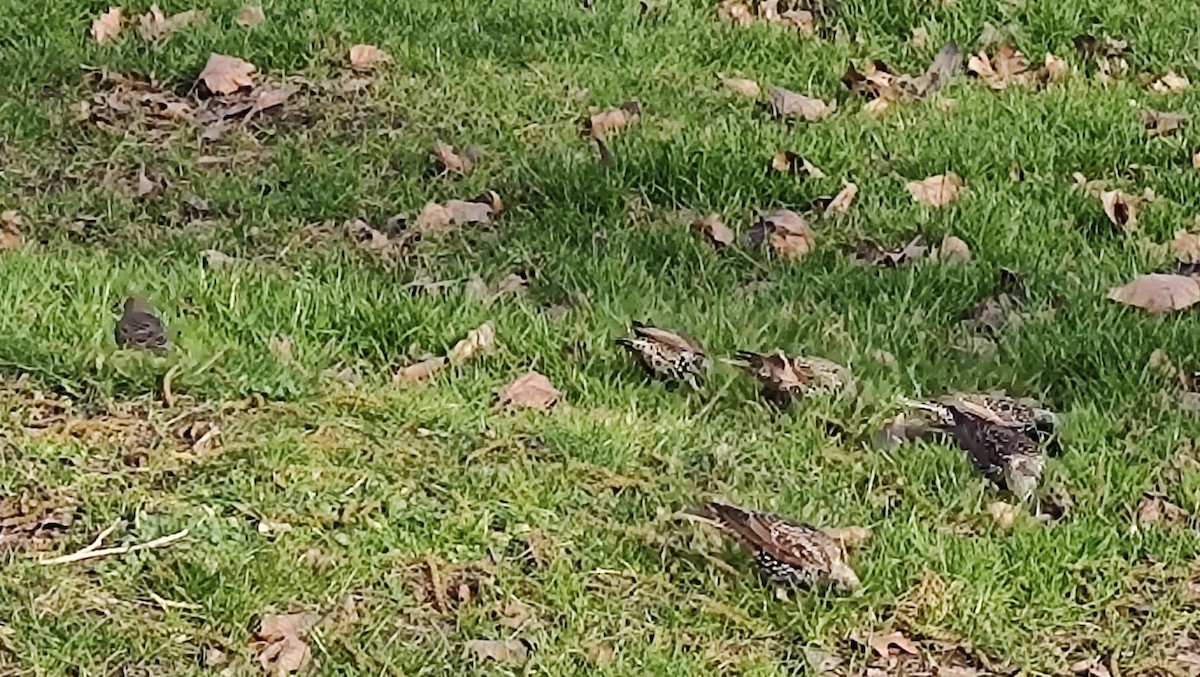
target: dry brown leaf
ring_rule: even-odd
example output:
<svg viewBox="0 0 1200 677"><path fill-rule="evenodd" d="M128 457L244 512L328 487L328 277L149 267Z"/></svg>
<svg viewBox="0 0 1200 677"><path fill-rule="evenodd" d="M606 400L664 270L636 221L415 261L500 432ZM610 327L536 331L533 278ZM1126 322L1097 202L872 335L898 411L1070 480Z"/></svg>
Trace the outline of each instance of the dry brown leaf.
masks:
<svg viewBox="0 0 1200 677"><path fill-rule="evenodd" d="M1186 510L1161 496L1155 495L1146 495L1139 503L1136 513L1136 519L1138 524L1143 526L1158 525L1169 527L1177 527L1187 522L1189 516Z"/></svg>
<svg viewBox="0 0 1200 677"><path fill-rule="evenodd" d="M449 213L453 224L458 225L473 224L477 223L484 224L490 223L490 217L494 210L492 205L482 202L455 200L449 200L443 205Z"/></svg>
<svg viewBox="0 0 1200 677"><path fill-rule="evenodd" d="M913 655L920 655L920 652L916 645L900 631L894 631L889 633L873 634L868 641L869 646L882 657L886 657L891 655L893 646L901 653Z"/></svg>
<svg viewBox="0 0 1200 677"><path fill-rule="evenodd" d="M1180 131L1189 118L1183 114L1157 111L1149 108L1142 108L1141 113L1141 121L1148 134L1151 138L1170 136Z"/></svg>
<svg viewBox="0 0 1200 677"><path fill-rule="evenodd" d="M309 631L319 620L319 616L314 613L305 612L262 617L257 635L258 643L258 660L263 669L273 674L280 675L294 674L305 668L311 661L311 650L303 640Z"/></svg>
<svg viewBox="0 0 1200 677"><path fill-rule="evenodd" d="M1187 77L1182 75L1177 74L1173 71L1169 71L1151 84L1151 89L1162 94L1172 94L1187 91L1190 87L1190 83Z"/></svg>
<svg viewBox="0 0 1200 677"><path fill-rule="evenodd" d="M1125 193L1119 190L1109 190L1100 192L1100 199L1105 213L1112 223L1122 228L1133 227L1137 222L1137 211L1142 201L1141 197Z"/></svg>
<svg viewBox="0 0 1200 677"><path fill-rule="evenodd" d="M426 205L418 216L415 222L416 228L422 232L439 232L447 229L454 223L453 216L445 207L440 204L431 202Z"/></svg>
<svg viewBox="0 0 1200 677"><path fill-rule="evenodd" d="M858 187L853 183L847 182L839 193L833 198L824 211L824 217L839 217L847 214L858 194Z"/></svg>
<svg viewBox="0 0 1200 677"><path fill-rule="evenodd" d="M615 659L615 651L611 644L597 640L589 642L583 646L583 652L589 663L598 668L604 668L612 664Z"/></svg>
<svg viewBox="0 0 1200 677"><path fill-rule="evenodd" d="M235 22L242 27L253 28L258 26L265 22L266 18L262 5L244 5L235 15Z"/></svg>
<svg viewBox="0 0 1200 677"><path fill-rule="evenodd" d="M377 68L385 64L391 60L391 56L386 52L376 46L367 44L358 44L351 47L348 56L350 65L353 69L366 71Z"/></svg>
<svg viewBox="0 0 1200 677"><path fill-rule="evenodd" d="M491 352L494 348L496 339L494 326L490 321L475 329L470 331L465 338L459 341L447 354L449 363L455 365L461 365Z"/></svg>
<svg viewBox="0 0 1200 677"><path fill-rule="evenodd" d="M984 51L968 59L967 70L975 74L987 83L992 89L1001 90L1006 88L1011 84L1024 85L1030 83L1029 72L1029 63L1021 53L1008 46L1000 46L990 58Z"/></svg>
<svg viewBox="0 0 1200 677"><path fill-rule="evenodd" d="M826 176L821 170L812 164L805 158L794 152L785 150L774 154L771 160L771 166L775 171L785 174L791 174L820 179Z"/></svg>
<svg viewBox="0 0 1200 677"><path fill-rule="evenodd" d="M929 253L930 249L923 235L917 234L899 246L891 249L887 248L872 238L865 238L854 245L852 252L852 259L856 264L892 268L911 264L924 258Z"/></svg>
<svg viewBox="0 0 1200 677"><path fill-rule="evenodd" d="M1119 303L1143 309L1151 313L1163 313L1185 309L1200 301L1200 283L1194 278L1181 275L1163 274L1149 274L1140 276L1125 286L1109 289L1108 298Z"/></svg>
<svg viewBox="0 0 1200 677"><path fill-rule="evenodd" d="M1005 530L1012 528L1015 523L1017 514L1017 507L1011 504L1001 501L998 501L988 504L988 512L999 527Z"/></svg>
<svg viewBox="0 0 1200 677"><path fill-rule="evenodd" d="M481 662L492 660L502 664L517 665L523 665L529 658L529 645L521 639L509 639L507 640L472 640L467 642L465 649L466 654L472 656Z"/></svg>
<svg viewBox="0 0 1200 677"><path fill-rule="evenodd" d="M238 263L238 259L232 256L227 255L215 249L209 249L201 252L200 255L205 266L211 269L216 270L232 268Z"/></svg>
<svg viewBox="0 0 1200 677"><path fill-rule="evenodd" d="M748 234L752 242L758 244L766 240L775 254L784 259L795 260L802 259L815 248L815 235L805 219L795 212L787 209L779 209L764 216Z"/></svg>
<svg viewBox="0 0 1200 677"><path fill-rule="evenodd" d="M167 38L176 31L190 25L203 21L206 17L203 12L195 10L189 10L167 17L157 5L153 4L145 14L139 16L138 34L144 39L150 41L159 41Z"/></svg>
<svg viewBox="0 0 1200 677"><path fill-rule="evenodd" d="M936 208L942 207L956 200L965 186L964 180L952 171L945 174L932 176L920 181L909 181L906 186L915 201Z"/></svg>
<svg viewBox="0 0 1200 677"><path fill-rule="evenodd" d="M420 383L428 380L445 367L447 363L447 358L441 357L431 357L404 367L397 371L393 378L394 383Z"/></svg>
<svg viewBox="0 0 1200 677"><path fill-rule="evenodd" d="M414 225L421 233L438 233L447 231L453 226L471 224L490 224L490 217L497 212L502 205L497 194L490 191L472 201L450 200L444 204L430 203L426 205L418 216Z"/></svg>
<svg viewBox="0 0 1200 677"><path fill-rule="evenodd" d="M711 213L693 222L692 226L704 235L715 248L722 248L731 245L735 238L734 232L726 226L719 214Z"/></svg>
<svg viewBox="0 0 1200 677"><path fill-rule="evenodd" d="M254 87L254 80L253 75L257 69L253 65L239 58L217 54L211 54L207 63L198 78L213 95L230 95L244 88Z"/></svg>
<svg viewBox="0 0 1200 677"><path fill-rule="evenodd" d="M119 7L113 7L96 18L92 23L90 31L92 36L98 44L104 44L116 38L119 34L121 30L123 19L123 10Z"/></svg>
<svg viewBox="0 0 1200 677"><path fill-rule="evenodd" d="M729 91L735 94L752 99L756 99L760 96L761 90L758 83L752 80L741 78L724 78L722 81L723 86Z"/></svg>
<svg viewBox="0 0 1200 677"><path fill-rule="evenodd" d="M809 121L818 121L827 117L836 110L836 101L828 102L784 89L772 85L769 89L770 100L777 115L787 117L799 117Z"/></svg>
<svg viewBox="0 0 1200 677"><path fill-rule="evenodd" d="M464 175L470 172L481 155L479 149L472 146L468 147L457 153L453 146L439 141L434 144L431 155L440 168L438 173L451 173L459 175Z"/></svg>
<svg viewBox="0 0 1200 677"><path fill-rule="evenodd" d="M135 190L136 196L140 199L146 199L154 196L161 188L160 184L152 180L147 176L144 167L140 169Z"/></svg>
<svg viewBox="0 0 1200 677"><path fill-rule="evenodd" d="M717 9L718 15L740 27L747 27L754 23L755 19L754 11L746 0L723 0L718 5Z"/></svg>
<svg viewBox="0 0 1200 677"><path fill-rule="evenodd" d="M937 249L936 254L937 260L944 263L953 264L965 263L970 261L972 256L970 248L965 241L953 235L946 235Z"/></svg>
<svg viewBox="0 0 1200 677"><path fill-rule="evenodd" d="M1041 71L1042 75L1046 81L1054 83L1065 81L1070 74L1070 67L1068 63L1052 54L1047 53Z"/></svg>
<svg viewBox="0 0 1200 677"><path fill-rule="evenodd" d="M23 243L23 233L22 229L23 221L19 213L13 210L7 210L0 214L0 251L10 251L19 249Z"/></svg>
<svg viewBox="0 0 1200 677"><path fill-rule="evenodd" d="M636 101L629 101L616 108L609 108L589 116L584 124L586 133L594 139L599 140L605 139L609 133L621 130L633 123L641 116L641 105Z"/></svg>
<svg viewBox="0 0 1200 677"><path fill-rule="evenodd" d="M499 406L505 408L528 408L546 412L555 405L561 397L561 392L557 390L545 376L535 371L530 371L507 385L499 392Z"/></svg>
<svg viewBox="0 0 1200 677"><path fill-rule="evenodd" d="M1183 263L1200 263L1200 234L1192 233L1185 230L1177 230L1174 235L1171 245L1171 250L1179 261Z"/></svg>

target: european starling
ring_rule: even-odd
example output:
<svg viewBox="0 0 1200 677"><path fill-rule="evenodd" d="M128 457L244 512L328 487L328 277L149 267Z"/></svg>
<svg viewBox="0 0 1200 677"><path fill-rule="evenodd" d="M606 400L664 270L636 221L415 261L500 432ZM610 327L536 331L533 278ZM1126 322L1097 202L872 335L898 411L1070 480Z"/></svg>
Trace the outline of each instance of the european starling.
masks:
<svg viewBox="0 0 1200 677"><path fill-rule="evenodd" d="M141 297L133 296L125 301L122 314L116 324L114 334L117 345L121 347L131 347L159 352L165 351L170 345L164 326L147 301Z"/></svg>
<svg viewBox="0 0 1200 677"><path fill-rule="evenodd" d="M975 467L986 477L999 486L1007 489L1023 501L1029 500L1037 488L1044 465L1044 457L1037 443L1039 416L1049 413L1005 397L970 395L956 395L934 403L909 401L910 405L932 412L936 417L935 425L953 435L957 444L965 450Z"/></svg>
<svg viewBox="0 0 1200 677"><path fill-rule="evenodd" d="M651 376L673 383L685 382L694 389L699 389L703 371L707 364L707 358L702 347L694 339L679 333L649 326L635 321L632 326L631 335L617 340L617 344L624 347L635 356L643 367Z"/></svg>
<svg viewBox="0 0 1200 677"><path fill-rule="evenodd" d="M737 360L729 362L741 367L760 381L762 396L774 405L785 406L795 399L819 392L838 393L854 385L848 369L836 363L822 358L811 357L789 356L778 350L771 353L758 353L747 351L738 351Z"/></svg>
<svg viewBox="0 0 1200 677"><path fill-rule="evenodd" d="M851 591L861 582L848 564L846 550L840 542L824 531L774 514L744 509L716 502L710 502L695 511L696 515L711 522L732 536L748 551L763 574L774 583L807 587L833 587Z"/></svg>

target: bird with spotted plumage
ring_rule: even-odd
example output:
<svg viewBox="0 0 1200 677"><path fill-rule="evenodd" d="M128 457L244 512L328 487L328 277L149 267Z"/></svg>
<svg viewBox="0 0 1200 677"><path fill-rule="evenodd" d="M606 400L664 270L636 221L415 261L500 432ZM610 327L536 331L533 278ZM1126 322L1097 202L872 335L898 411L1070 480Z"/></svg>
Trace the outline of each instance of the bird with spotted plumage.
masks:
<svg viewBox="0 0 1200 677"><path fill-rule="evenodd" d="M618 339L616 343L624 348L637 359L639 363L650 376L673 385L685 383L695 390L700 388L708 362L704 349L694 338L678 332L651 326L634 320L629 336Z"/></svg>
<svg viewBox="0 0 1200 677"><path fill-rule="evenodd" d="M931 414L933 428L949 434L966 453L978 471L998 486L1011 492L1024 502L1030 500L1036 491L1045 465L1045 457L1040 447L1041 440L1053 431L1059 421L1054 413L1033 404L1002 395L958 393L930 401L904 400L906 405Z"/></svg>
<svg viewBox="0 0 1200 677"><path fill-rule="evenodd" d="M769 353L758 353L750 351L738 351L736 360L725 360L730 364L740 367L758 380L763 398L775 406L784 407L796 400L818 393L837 394L853 390L854 382L848 369L832 361L820 357L789 356L780 349Z"/></svg>
<svg viewBox="0 0 1200 677"><path fill-rule="evenodd" d="M113 335L118 346L124 348L134 348L156 352L165 352L171 345L163 323L147 300L139 296L131 296L124 302L123 311L116 323Z"/></svg>
<svg viewBox="0 0 1200 677"><path fill-rule="evenodd" d="M849 564L845 542L836 538L827 531L771 513L743 508L713 501L696 509L692 514L714 525L734 538L753 558L760 572L772 583L809 588L832 588L849 591L860 586L859 578Z"/></svg>

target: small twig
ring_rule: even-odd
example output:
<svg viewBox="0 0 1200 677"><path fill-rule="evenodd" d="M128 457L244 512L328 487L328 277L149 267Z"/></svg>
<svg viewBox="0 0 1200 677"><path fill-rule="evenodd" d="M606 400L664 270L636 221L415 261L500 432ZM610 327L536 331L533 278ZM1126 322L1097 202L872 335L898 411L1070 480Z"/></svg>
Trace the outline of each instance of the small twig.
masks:
<svg viewBox="0 0 1200 677"><path fill-rule="evenodd" d="M158 595L152 591L148 591L149 596L158 604L165 609L173 608L187 610L197 610L202 608L202 606L194 603L180 602L168 600Z"/></svg>
<svg viewBox="0 0 1200 677"><path fill-rule="evenodd" d="M81 550L80 552L90 552L100 548L103 543L104 539L108 537L120 524L121 520L119 519L107 528L102 531L91 544Z"/></svg>
<svg viewBox="0 0 1200 677"><path fill-rule="evenodd" d="M147 549L165 547L188 536L189 530L185 529L179 532L144 543L100 549L94 549L95 544L75 553L49 559L39 560L40 565L63 564L113 555L120 555Z"/></svg>

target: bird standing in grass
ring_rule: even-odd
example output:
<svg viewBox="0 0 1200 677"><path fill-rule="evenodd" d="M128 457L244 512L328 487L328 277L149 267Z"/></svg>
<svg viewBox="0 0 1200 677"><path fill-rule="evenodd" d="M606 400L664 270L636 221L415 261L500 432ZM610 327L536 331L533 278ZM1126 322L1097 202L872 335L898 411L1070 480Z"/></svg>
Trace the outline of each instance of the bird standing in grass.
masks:
<svg viewBox="0 0 1200 677"><path fill-rule="evenodd" d="M626 348L651 376L672 383L686 383L698 391L707 363L707 358L703 348L696 340L680 333L650 326L634 321L630 336L618 339L617 344Z"/></svg>
<svg viewBox="0 0 1200 677"><path fill-rule="evenodd" d="M751 555L762 573L772 582L805 587L831 587L851 591L861 583L847 562L846 550L842 543L823 530L773 514L741 508L717 502L710 502L694 511L695 515L712 523L735 538Z"/></svg>
<svg viewBox="0 0 1200 677"><path fill-rule="evenodd" d="M1053 413L1004 396L969 394L956 394L933 401L906 400L907 405L932 413L935 427L951 434L959 446L965 450L975 467L989 480L1010 491L1023 501L1030 500L1037 488L1045 462L1038 440L1040 432L1053 426L1057 420Z"/></svg>
<svg viewBox="0 0 1200 677"><path fill-rule="evenodd" d="M121 347L130 347L159 352L169 349L169 341L163 324L147 301L140 296L132 296L125 301L122 314L116 324L114 334L117 345Z"/></svg>
<svg viewBox="0 0 1200 677"><path fill-rule="evenodd" d="M853 386L852 376L845 367L829 360L813 357L789 356L779 350L769 353L757 353L749 351L739 351L736 359L727 362L740 367L758 379L764 399L780 407L786 406L794 400L819 392L837 394Z"/></svg>

